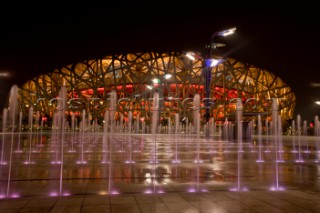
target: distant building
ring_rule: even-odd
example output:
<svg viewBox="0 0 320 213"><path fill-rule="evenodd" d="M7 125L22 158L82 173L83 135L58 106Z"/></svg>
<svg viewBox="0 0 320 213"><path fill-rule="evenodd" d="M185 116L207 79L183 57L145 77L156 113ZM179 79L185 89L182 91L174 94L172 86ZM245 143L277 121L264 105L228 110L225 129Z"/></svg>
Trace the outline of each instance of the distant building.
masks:
<svg viewBox="0 0 320 213"><path fill-rule="evenodd" d="M140 119L150 119L153 102L152 98L155 91L159 91L160 99L160 116L174 118L174 114L178 113L180 117L185 116L192 120L193 103L192 99L197 92L201 98L201 119L205 112L204 106L205 98L203 72L203 59L197 59L192 61L186 57L184 53L178 52L148 52L146 53L122 54L111 55L94 60L88 60L69 65L26 81L20 89L20 107L26 115L32 105L33 110L52 117L57 107L59 92L62 86L66 87L67 104L66 111L70 117L73 113L78 117L83 110L94 119L103 119L104 112L110 109L110 93L113 89L117 95L117 102L115 112L116 120L120 117L127 118L128 112L132 111L133 116L139 115ZM271 106L271 99L276 98L279 105L279 113L284 121L292 118L296 102L296 98L290 87L283 81L272 73L249 64L238 61L227 57L224 62L219 64L212 69L210 112L215 121L222 120L235 113L236 98L241 98L243 105L243 111L248 117L260 114L264 116L270 116Z"/></svg>

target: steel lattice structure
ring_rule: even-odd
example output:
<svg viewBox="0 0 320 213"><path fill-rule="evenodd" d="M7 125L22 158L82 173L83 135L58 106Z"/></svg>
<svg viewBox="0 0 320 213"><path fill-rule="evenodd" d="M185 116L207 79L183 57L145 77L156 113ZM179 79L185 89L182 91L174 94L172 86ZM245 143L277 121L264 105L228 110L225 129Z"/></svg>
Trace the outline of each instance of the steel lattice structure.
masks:
<svg viewBox="0 0 320 213"><path fill-rule="evenodd" d="M162 116L171 116L175 113L186 115L192 114L192 99L196 93L200 93L200 97L204 98L203 59L198 59L191 61L182 52L167 52L163 53L153 52L125 54L110 55L96 60L88 60L66 66L49 73L44 74L26 82L20 89L20 105L23 112L27 114L31 105L35 111L51 116L56 108L55 100L62 86L66 86L69 103L67 113L78 113L85 109L87 113L92 113L93 118L103 118L104 111L109 109L109 93L114 89L117 94L117 115L122 114L125 118L130 110L134 115L139 114L141 118L149 118L152 105L153 92L157 90L162 98L161 105ZM215 120L224 120L226 116L231 116L235 111L235 98L241 98L244 104L244 113L253 114L268 114L271 110L271 99L276 98L278 102L281 117L284 121L293 117L296 98L290 87L278 77L267 71L246 63L241 62L231 58L227 58L220 64L212 69L210 111ZM169 80L164 78L166 74L173 74Z"/></svg>

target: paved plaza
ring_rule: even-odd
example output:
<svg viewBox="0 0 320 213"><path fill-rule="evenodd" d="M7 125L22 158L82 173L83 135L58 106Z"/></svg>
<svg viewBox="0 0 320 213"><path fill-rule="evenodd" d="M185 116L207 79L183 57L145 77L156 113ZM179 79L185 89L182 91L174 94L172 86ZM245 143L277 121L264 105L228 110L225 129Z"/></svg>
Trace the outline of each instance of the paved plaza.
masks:
<svg viewBox="0 0 320 213"><path fill-rule="evenodd" d="M285 136L277 138L269 136L253 136L250 141L234 140L224 140L219 136L206 138L202 135L186 134L172 135L162 134L134 134L70 133L62 134L42 133L2 134L1 178L0 193L0 212L127 212L262 212L320 212L319 140L315 137Z"/></svg>
<svg viewBox="0 0 320 213"><path fill-rule="evenodd" d="M299 213L310 212L320 212L320 198L319 193L312 190L308 190L290 189L291 190L279 191L255 190L244 192L217 191L202 193L167 193L158 195L134 194L110 195L75 195L64 197L28 197L12 199L4 199L0 201L0 206L1 212L55 212L59 213L64 212L89 212L136 213L147 213L156 212L160 213L169 212L178 212L195 213L199 212L208 213L243 212L295 212Z"/></svg>

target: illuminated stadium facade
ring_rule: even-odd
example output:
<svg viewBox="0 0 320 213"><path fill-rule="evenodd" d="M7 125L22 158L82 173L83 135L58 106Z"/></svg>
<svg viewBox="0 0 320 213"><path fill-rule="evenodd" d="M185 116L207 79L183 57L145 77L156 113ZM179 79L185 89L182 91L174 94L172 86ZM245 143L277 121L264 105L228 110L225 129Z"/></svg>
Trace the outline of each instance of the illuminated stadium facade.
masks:
<svg viewBox="0 0 320 213"><path fill-rule="evenodd" d="M130 110L135 118L138 114L140 119L148 120L151 116L154 92L158 91L161 99L160 103L161 117L173 119L177 112L180 116L188 116L192 122L193 100L194 95L198 93L201 98L201 118L204 118L205 109L204 102L205 92L203 74L203 59L190 60L183 52L168 52L163 53L149 52L143 53L110 55L100 59L84 61L57 69L28 81L20 87L20 105L23 112L27 114L32 106L34 110L51 119L57 108L57 97L62 86L66 86L68 105L65 112L69 115L79 116L84 109L86 114L90 114L92 120L102 120L106 110L110 110L110 92L114 90L117 95L117 101L115 119L127 118ZM279 105L279 110L282 120L285 121L292 118L296 101L295 96L290 87L278 77L267 71L256 67L250 64L243 63L227 57L223 62L212 68L212 79L210 85L210 115L216 121L222 121L228 117L232 118L235 112L235 99L241 98L243 103L244 119L259 114L266 117L270 116L272 99L276 98ZM170 74L171 78L167 78Z"/></svg>

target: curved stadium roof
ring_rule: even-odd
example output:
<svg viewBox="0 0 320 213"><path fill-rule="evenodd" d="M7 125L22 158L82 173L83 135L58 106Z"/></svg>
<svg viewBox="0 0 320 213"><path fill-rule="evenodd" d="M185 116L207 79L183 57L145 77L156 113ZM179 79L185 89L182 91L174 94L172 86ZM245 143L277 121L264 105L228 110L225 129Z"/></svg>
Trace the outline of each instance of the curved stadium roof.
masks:
<svg viewBox="0 0 320 213"><path fill-rule="evenodd" d="M20 103L23 110L28 110L31 104L38 110L51 116L54 109L54 104L52 100L58 96L61 86L66 86L69 100L74 102L72 106L78 105L78 107L69 107L69 111L85 110L95 109L98 117L104 110L108 110L108 98L110 91L116 90L118 100L123 100L117 104L117 111L125 116L129 110L143 114L150 111L152 92L157 90L163 98L162 112L169 113L187 113L190 107L185 107L193 103L184 100L190 99L198 92L203 99L205 95L203 73L203 59L198 59L191 61L181 52L148 52L144 53L116 54L93 60L87 60L60 68L39 76L24 83L20 90ZM231 58L227 58L221 63L212 69L212 78L210 86L210 95L212 99L211 114L215 119L223 119L234 112L236 106L232 99L239 98L243 100L245 113L260 113L271 112L271 98L277 98L281 116L283 120L292 118L296 99L290 87L281 79L272 73L249 64L241 62ZM171 78L165 79L165 74L172 74ZM150 85L153 89L149 90Z"/></svg>

